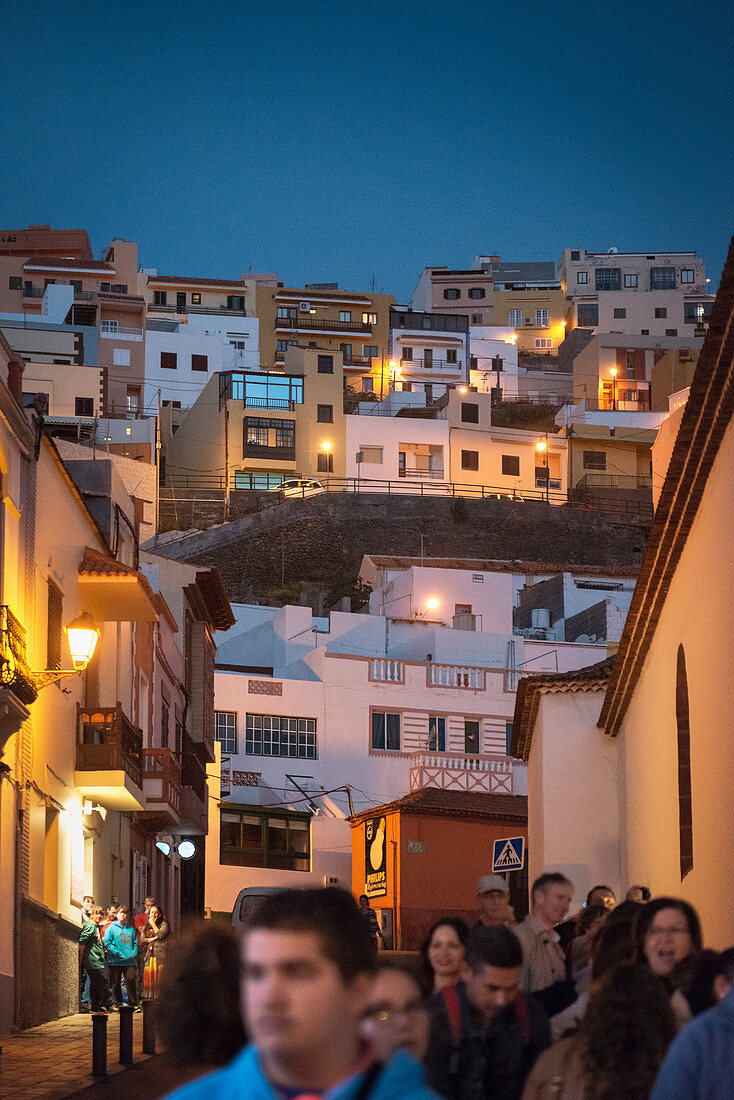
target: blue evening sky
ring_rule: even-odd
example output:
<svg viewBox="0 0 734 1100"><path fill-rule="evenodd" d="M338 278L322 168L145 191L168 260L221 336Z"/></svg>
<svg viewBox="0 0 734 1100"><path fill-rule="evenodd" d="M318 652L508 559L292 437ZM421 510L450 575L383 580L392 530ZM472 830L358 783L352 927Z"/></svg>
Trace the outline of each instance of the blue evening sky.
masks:
<svg viewBox="0 0 734 1100"><path fill-rule="evenodd" d="M283 0L164 0L156 5L138 0L59 0L36 4L5 0L2 97L3 229L43 222L59 228L87 228L96 255L115 235L138 241L140 263L164 273L233 278L247 271L275 271L287 285L334 280L347 289L389 291L404 302L425 264L469 267L474 254L495 252L507 259L558 259L562 247L632 250L697 249L716 288L732 229L732 4L721 0L690 6L646 0L448 3L443 0L350 2Z"/></svg>

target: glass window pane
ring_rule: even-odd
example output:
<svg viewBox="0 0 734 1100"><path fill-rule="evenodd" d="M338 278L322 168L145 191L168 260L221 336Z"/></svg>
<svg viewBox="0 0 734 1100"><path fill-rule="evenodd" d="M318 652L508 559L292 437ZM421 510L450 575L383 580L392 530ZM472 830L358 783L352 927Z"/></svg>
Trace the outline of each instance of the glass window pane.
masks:
<svg viewBox="0 0 734 1100"><path fill-rule="evenodd" d="M289 821L289 844L291 851L301 855L307 855L309 848L309 825L307 821Z"/></svg>
<svg viewBox="0 0 734 1100"><path fill-rule="evenodd" d="M284 819L268 818L268 852L287 852L287 823Z"/></svg>
<svg viewBox="0 0 734 1100"><path fill-rule="evenodd" d="M262 848L262 819L256 816L242 816L242 847L248 849L258 849Z"/></svg>
<svg viewBox="0 0 734 1100"><path fill-rule="evenodd" d="M387 748L393 750L400 750L400 715L396 714L386 714L387 732Z"/></svg>
<svg viewBox="0 0 734 1100"><path fill-rule="evenodd" d="M220 842L222 846L233 847L240 847L240 815L222 812L220 820Z"/></svg>
<svg viewBox="0 0 734 1100"><path fill-rule="evenodd" d="M385 715L380 712L373 712L372 717L372 737L371 744L372 748L377 750L385 748Z"/></svg>

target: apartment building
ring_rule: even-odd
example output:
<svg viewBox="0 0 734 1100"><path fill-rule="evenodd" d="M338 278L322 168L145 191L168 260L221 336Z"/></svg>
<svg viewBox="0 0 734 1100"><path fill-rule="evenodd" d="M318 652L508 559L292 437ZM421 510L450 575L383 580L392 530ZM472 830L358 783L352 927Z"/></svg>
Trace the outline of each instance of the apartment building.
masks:
<svg viewBox="0 0 734 1100"><path fill-rule="evenodd" d="M408 305L409 309L417 312L446 313L465 316L470 325L491 325L495 323L493 319L494 288L492 272L479 269L449 269L444 266L433 266L424 268L412 293Z"/></svg>
<svg viewBox="0 0 734 1100"><path fill-rule="evenodd" d="M377 405L361 405L362 414L354 414L346 416L346 476L359 482L362 490L369 490L371 482L375 491L387 491L387 481L391 492L445 493L449 474L449 429L447 421L436 418L434 411L414 404L406 404L402 392L395 392L392 398ZM425 398L423 394L410 393L404 396ZM406 412L418 412L417 416L399 415Z"/></svg>
<svg viewBox="0 0 734 1100"><path fill-rule="evenodd" d="M291 346L287 352L283 371L227 371L213 374L192 407L179 413L165 408L161 423L162 444L166 483L184 485L193 477L203 478L224 486L226 470L231 488L273 488L289 475L345 477L345 416L343 410L343 374L341 353L324 348L307 349Z"/></svg>
<svg viewBox="0 0 734 1100"><path fill-rule="evenodd" d="M519 352L537 355L555 355L565 333L565 298L560 282L556 280L555 264L551 261L502 261L500 257L476 256L472 264L472 268L491 273L494 286L491 312L486 323L496 326L508 326L515 330Z"/></svg>
<svg viewBox="0 0 734 1100"><path fill-rule="evenodd" d="M559 262L559 277L566 300L566 332L579 327L601 332L690 338L703 333L708 322L714 298L708 291L704 262L693 252L671 252L655 253L610 251L601 253L582 250L564 249Z"/></svg>
<svg viewBox="0 0 734 1100"><path fill-rule="evenodd" d="M468 382L469 360L469 322L465 316L440 313L418 312L402 307L390 308L389 346L391 382L400 381L404 390L423 390L428 402L444 395L449 388Z"/></svg>
<svg viewBox="0 0 734 1100"><path fill-rule="evenodd" d="M46 415L66 417L84 416L93 417L103 413L104 390L103 372L99 364L99 343L97 329L79 325L75 326L51 322L44 317L19 319L14 316L0 320L0 328L12 349L24 362L23 381L24 404L33 405Z"/></svg>
<svg viewBox="0 0 734 1100"><path fill-rule="evenodd" d="M258 286L256 291L257 313L260 323L260 346L262 367L278 370L284 364L288 346L320 347L325 351L341 354L343 375L348 384L359 390L363 389L362 377L373 376L373 389L379 389L379 379L387 368L389 357L389 311L396 301L393 295L355 293L339 290L336 285L321 284L302 288Z"/></svg>

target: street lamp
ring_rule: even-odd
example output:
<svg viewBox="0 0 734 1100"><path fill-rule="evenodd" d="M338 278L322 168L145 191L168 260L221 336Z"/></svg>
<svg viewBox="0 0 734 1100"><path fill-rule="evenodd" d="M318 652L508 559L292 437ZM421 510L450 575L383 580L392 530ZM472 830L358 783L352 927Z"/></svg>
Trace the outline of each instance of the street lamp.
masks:
<svg viewBox="0 0 734 1100"><path fill-rule="evenodd" d="M72 670L54 669L45 670L32 674L38 691L63 678L72 677L83 672L93 657L100 635L99 628L91 616L86 612L81 612L65 629L67 636L73 666Z"/></svg>
<svg viewBox="0 0 734 1100"><path fill-rule="evenodd" d="M613 385L613 389L612 410L616 412L617 404L617 375L618 371L616 367L612 367L610 370L610 374L612 378Z"/></svg>
<svg viewBox="0 0 734 1100"><path fill-rule="evenodd" d="M544 461L544 473L545 495L545 499L548 504L549 500L549 474L548 451L548 434L546 431L544 439L539 440L536 444L536 451L543 455Z"/></svg>

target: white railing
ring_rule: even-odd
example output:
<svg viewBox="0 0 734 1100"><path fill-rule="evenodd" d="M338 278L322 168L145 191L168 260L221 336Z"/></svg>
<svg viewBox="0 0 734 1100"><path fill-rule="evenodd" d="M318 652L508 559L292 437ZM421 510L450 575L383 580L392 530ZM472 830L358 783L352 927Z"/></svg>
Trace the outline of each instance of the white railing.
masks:
<svg viewBox="0 0 734 1100"><path fill-rule="evenodd" d="M527 764L507 757L427 752L421 749L410 756L410 791L430 787L448 790L458 790L481 793L527 795Z"/></svg>
<svg viewBox="0 0 734 1100"><path fill-rule="evenodd" d="M113 338L118 337L138 340L142 340L143 330L138 328L124 327L118 326L116 322L103 320L100 324L100 331L102 336Z"/></svg>
<svg viewBox="0 0 734 1100"><path fill-rule="evenodd" d="M452 754L445 752L428 752L422 750L412 754L411 765L415 767L436 767L481 772L498 772L504 774L513 774L514 762L509 758L480 755Z"/></svg>
<svg viewBox="0 0 734 1100"><path fill-rule="evenodd" d="M370 663L370 680L375 681L398 683L403 683L403 662L391 659L373 659Z"/></svg>
<svg viewBox="0 0 734 1100"><path fill-rule="evenodd" d="M428 670L428 685L456 688L463 688L479 690L484 689L484 669L475 667L438 664L430 664Z"/></svg>

